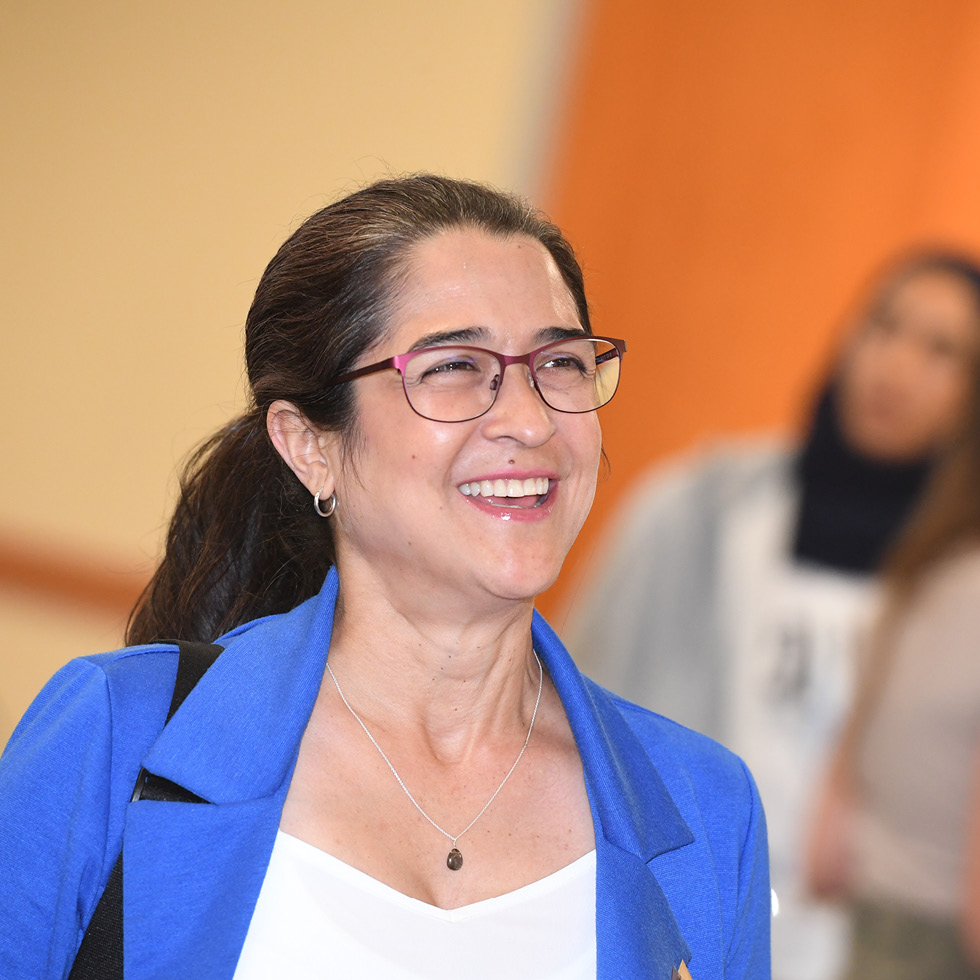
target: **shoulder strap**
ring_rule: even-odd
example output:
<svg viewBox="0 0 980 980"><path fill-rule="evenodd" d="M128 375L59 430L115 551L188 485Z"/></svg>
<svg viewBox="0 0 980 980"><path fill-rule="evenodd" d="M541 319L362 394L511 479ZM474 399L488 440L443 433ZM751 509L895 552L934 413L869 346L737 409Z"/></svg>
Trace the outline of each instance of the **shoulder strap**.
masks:
<svg viewBox="0 0 980 980"><path fill-rule="evenodd" d="M123 980L123 936L122 853L120 853L81 943L68 980ZM200 642L178 642L179 654L174 690L167 717L167 723L222 650L222 646ZM176 784L141 769L131 800L146 799L201 803L205 801Z"/></svg>
<svg viewBox="0 0 980 980"><path fill-rule="evenodd" d="M165 725L169 722L180 706L223 649L219 645L196 641L177 641L179 652L178 664L173 694ZM146 799L174 802L206 802L198 796L170 781L141 769L136 782L131 801Z"/></svg>

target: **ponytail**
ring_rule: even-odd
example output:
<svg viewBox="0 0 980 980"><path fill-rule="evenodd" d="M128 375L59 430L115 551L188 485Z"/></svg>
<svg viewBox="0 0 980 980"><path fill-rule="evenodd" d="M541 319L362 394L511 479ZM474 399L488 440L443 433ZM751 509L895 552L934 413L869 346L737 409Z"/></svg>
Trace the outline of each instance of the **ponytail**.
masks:
<svg viewBox="0 0 980 980"><path fill-rule="evenodd" d="M127 626L126 642L133 645L167 638L210 641L235 626L261 616L287 611L317 592L333 561L333 545L329 522L316 517L308 495L271 445L262 412L254 411L232 422L207 440L190 456L182 472L180 497L169 527L164 559L138 601Z"/></svg>

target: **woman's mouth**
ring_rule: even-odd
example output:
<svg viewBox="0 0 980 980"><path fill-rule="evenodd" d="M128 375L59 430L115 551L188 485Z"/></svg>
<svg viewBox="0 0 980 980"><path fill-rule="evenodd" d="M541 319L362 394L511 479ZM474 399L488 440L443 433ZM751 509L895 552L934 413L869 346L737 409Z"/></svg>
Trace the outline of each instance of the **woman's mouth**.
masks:
<svg viewBox="0 0 980 980"><path fill-rule="evenodd" d="M458 486L458 490L466 496L478 497L491 506L510 509L525 509L538 507L547 499L551 481L546 477L534 477L525 479L498 479L467 482Z"/></svg>

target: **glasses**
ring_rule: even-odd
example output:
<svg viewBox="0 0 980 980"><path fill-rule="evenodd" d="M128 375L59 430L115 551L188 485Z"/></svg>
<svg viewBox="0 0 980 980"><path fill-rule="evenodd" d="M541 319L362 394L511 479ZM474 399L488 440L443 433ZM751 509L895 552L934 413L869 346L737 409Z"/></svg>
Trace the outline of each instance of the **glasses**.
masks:
<svg viewBox="0 0 980 980"><path fill-rule="evenodd" d="M528 369L530 382L548 407L566 413L584 413L594 411L608 403L617 391L626 344L623 340L579 334L543 346L523 355L508 355L473 346L443 346L426 348L395 356L336 377L325 383L330 386L389 369L399 370L408 404L420 417L439 422L461 422L478 418L490 410L499 392L505 368L512 364L525 364Z"/></svg>

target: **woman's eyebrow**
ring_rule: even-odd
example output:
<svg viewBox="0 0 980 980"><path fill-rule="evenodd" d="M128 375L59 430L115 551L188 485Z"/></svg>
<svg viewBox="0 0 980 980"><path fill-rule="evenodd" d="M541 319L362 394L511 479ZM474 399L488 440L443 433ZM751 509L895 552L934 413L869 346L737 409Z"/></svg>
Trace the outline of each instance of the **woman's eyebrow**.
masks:
<svg viewBox="0 0 980 980"><path fill-rule="evenodd" d="M551 342L579 336L589 336L581 326L575 327L551 326L538 331L536 334L537 343L542 345Z"/></svg>
<svg viewBox="0 0 980 980"><path fill-rule="evenodd" d="M490 339L490 331L483 327L464 327L443 331L433 332L422 336L413 343L409 350L411 352L427 348L455 344L473 344L478 341L485 343Z"/></svg>
<svg viewBox="0 0 980 980"><path fill-rule="evenodd" d="M429 333L419 338L413 343L408 352L412 352L427 348L457 344L478 345L489 343L493 335L488 328L473 326ZM555 341L578 336L587 336L586 332L580 327L550 326L538 330L535 334L535 344L539 346Z"/></svg>

